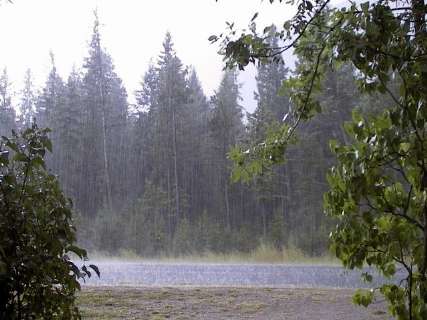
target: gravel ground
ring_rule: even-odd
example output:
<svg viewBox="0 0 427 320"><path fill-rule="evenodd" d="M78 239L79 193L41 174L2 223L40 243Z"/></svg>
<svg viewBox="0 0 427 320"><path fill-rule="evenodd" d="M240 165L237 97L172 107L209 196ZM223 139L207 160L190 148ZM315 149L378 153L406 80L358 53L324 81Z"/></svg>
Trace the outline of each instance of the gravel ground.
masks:
<svg viewBox="0 0 427 320"><path fill-rule="evenodd" d="M307 288L303 289L287 288L235 287L111 287L104 287L85 286L79 296L78 300L84 319L147 319L151 320L172 319L204 319L208 320L221 319L259 319L274 320L278 319L295 320L371 320L389 319L385 312L386 308L383 302L379 301L367 308L355 306L351 303L352 289L323 289Z"/></svg>

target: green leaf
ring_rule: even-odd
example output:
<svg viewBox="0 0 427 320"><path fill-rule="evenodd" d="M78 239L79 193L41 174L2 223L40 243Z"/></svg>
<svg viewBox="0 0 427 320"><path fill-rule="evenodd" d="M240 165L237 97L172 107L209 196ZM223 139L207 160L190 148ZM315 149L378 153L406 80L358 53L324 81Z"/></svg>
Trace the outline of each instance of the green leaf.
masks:
<svg viewBox="0 0 427 320"><path fill-rule="evenodd" d="M19 152L15 154L13 158L15 162L16 161L21 162L25 162L29 161L28 157L24 154L20 152Z"/></svg>
<svg viewBox="0 0 427 320"><path fill-rule="evenodd" d="M97 266L92 264L88 266L96 273L99 278L100 276L100 272Z"/></svg>
<svg viewBox="0 0 427 320"><path fill-rule="evenodd" d="M372 282L373 278L372 275L366 272L365 272L363 273L362 274L362 278L364 281L369 283Z"/></svg>
<svg viewBox="0 0 427 320"><path fill-rule="evenodd" d="M374 293L372 290L370 291L363 290L359 288L353 296L353 303L367 307L372 303L374 297Z"/></svg>
<svg viewBox="0 0 427 320"><path fill-rule="evenodd" d="M86 250L80 248L74 245L71 245L66 248L67 252L72 252L74 253L81 259L85 258L87 255L87 254Z"/></svg>
<svg viewBox="0 0 427 320"><path fill-rule="evenodd" d="M407 142L402 142L404 143L400 143L399 147L399 151L405 153L407 153L409 150L411 146L411 144Z"/></svg>

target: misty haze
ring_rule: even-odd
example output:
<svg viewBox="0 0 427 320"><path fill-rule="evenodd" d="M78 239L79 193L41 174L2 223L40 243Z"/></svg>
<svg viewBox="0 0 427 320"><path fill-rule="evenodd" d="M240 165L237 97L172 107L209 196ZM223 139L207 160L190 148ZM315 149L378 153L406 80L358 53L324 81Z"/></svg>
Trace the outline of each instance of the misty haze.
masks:
<svg viewBox="0 0 427 320"><path fill-rule="evenodd" d="M0 32L2 39L0 65L0 319L306 319L425 319L427 315L427 92L427 47L426 6L423 0L362 3L300 0L293 2L252 0L130 1L0 0Z"/></svg>

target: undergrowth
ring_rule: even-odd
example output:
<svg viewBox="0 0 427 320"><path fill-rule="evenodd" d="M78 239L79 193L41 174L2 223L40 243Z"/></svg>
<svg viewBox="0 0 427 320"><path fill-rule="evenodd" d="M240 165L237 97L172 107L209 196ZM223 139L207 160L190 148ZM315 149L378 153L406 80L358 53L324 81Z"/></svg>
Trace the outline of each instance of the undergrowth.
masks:
<svg viewBox="0 0 427 320"><path fill-rule="evenodd" d="M280 250L268 244L261 244L253 250L249 252L240 252L220 253L209 251L184 255L170 255L164 254L153 257L146 257L138 255L131 250L121 250L116 254L110 254L105 252L97 251L91 252L90 256L95 260L115 260L138 261L174 263L251 263L292 264L305 264L328 265L336 265L340 262L330 254L326 254L321 256L312 257L305 254L300 250L293 248L283 248Z"/></svg>

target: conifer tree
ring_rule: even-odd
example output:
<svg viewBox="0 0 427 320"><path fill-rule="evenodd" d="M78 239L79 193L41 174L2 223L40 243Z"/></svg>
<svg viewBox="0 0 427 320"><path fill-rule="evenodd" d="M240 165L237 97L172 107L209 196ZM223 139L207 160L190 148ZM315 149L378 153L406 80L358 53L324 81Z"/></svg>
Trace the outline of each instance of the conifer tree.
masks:
<svg viewBox="0 0 427 320"><path fill-rule="evenodd" d="M281 90L282 82L286 79L288 71L282 57L278 56L272 63L259 63L256 76L257 86L257 92L254 94L257 101L257 106L253 114L249 115L249 139L253 142L257 143L261 142L266 138L268 131L278 127L283 121L287 121L290 113L290 105L289 96ZM274 212L283 219L289 215L289 194L291 187L290 183L289 166L287 171L283 165L274 168L273 172L266 173L262 176L256 178L252 185L256 197L255 206L262 220L262 230L263 238L267 239L268 220L271 220ZM272 47L278 47L278 40L274 36L276 29L273 25L270 31L269 45Z"/></svg>
<svg viewBox="0 0 427 320"><path fill-rule="evenodd" d="M10 136L11 130L15 129L16 124L15 123L15 112L12 105L12 101L11 84L9 81L7 70L8 69L4 68L2 73L0 76L0 136Z"/></svg>
<svg viewBox="0 0 427 320"><path fill-rule="evenodd" d="M83 103L84 107L83 114L84 121L83 130L83 143L82 150L87 156L87 160L83 169L84 174L88 182L87 188L92 191L84 193L86 198L82 201L85 205L84 211L93 217L100 208L104 207L111 211L118 204L113 197L118 198L123 197L122 183L124 178L122 174L123 153L127 112L127 94L120 79L114 71L114 67L111 58L101 46L101 37L99 29L99 22L96 12L92 37L89 49L89 56L85 59L83 83Z"/></svg>
<svg viewBox="0 0 427 320"><path fill-rule="evenodd" d="M49 74L44 87L36 103L36 122L42 127L47 127L51 129L50 136L52 143L54 146L52 154L47 156L46 159L48 166L54 173L59 174L61 162L63 156L61 147L59 142L60 128L60 120L61 114L65 106L65 85L61 77L57 72L54 54L50 51L51 66L51 70Z"/></svg>
<svg viewBox="0 0 427 320"><path fill-rule="evenodd" d="M181 152L184 157L183 178L183 187L187 196L188 194L189 208L187 218L197 219L207 207L209 191L209 187L206 183L210 177L209 167L210 155L210 148L211 146L208 128L209 106L207 99L202 88L195 69L192 68L188 78L188 100L185 110L183 130L183 144Z"/></svg>
<svg viewBox="0 0 427 320"><path fill-rule="evenodd" d="M219 194L217 194L221 206L218 211L223 213L223 221L228 230L231 230L232 211L231 202L229 160L228 162L227 155L231 147L237 144L242 137L243 132L242 115L241 107L239 104L240 97L239 92L239 86L237 82L237 73L234 71L226 71L224 75L218 90L212 100L213 108L210 123L210 133L213 140L213 149L215 158L214 163L216 173L216 187Z"/></svg>
<svg viewBox="0 0 427 320"><path fill-rule="evenodd" d="M35 114L35 108L36 94L34 89L33 78L31 71L31 69L27 69L24 80L24 87L21 93L21 101L19 106L20 108L20 125L22 128L26 128L30 127L33 121Z"/></svg>
<svg viewBox="0 0 427 320"><path fill-rule="evenodd" d="M167 180L173 182L168 185L168 193L174 200L174 207L175 223L180 220L181 210L181 190L180 177L178 165L181 159L178 159L179 140L179 135L183 125L182 120L183 109L185 108L187 98L186 81L185 77L186 73L180 60L176 55L173 46L171 35L168 31L163 44L163 51L160 56L158 64L159 80L158 112L160 128L164 128L161 133L161 138L165 140L167 149L163 150L167 163Z"/></svg>
<svg viewBox="0 0 427 320"><path fill-rule="evenodd" d="M80 75L74 67L67 80L64 99L64 107L58 117L59 143L62 150L62 155L59 174L64 191L66 195L71 197L76 200L76 207L80 208L80 193L85 184L86 180L80 169L86 160L82 152L82 138L81 133L83 132L82 105L82 80Z"/></svg>

